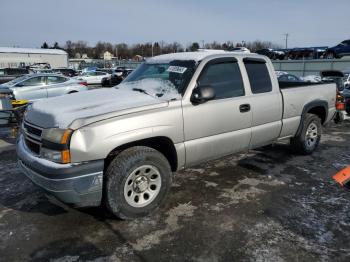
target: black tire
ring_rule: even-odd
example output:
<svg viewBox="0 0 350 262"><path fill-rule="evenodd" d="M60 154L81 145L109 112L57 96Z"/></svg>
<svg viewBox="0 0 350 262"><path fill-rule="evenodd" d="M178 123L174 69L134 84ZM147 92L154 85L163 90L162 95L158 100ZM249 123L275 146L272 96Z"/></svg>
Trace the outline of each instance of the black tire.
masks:
<svg viewBox="0 0 350 262"><path fill-rule="evenodd" d="M343 122L344 120L344 115L342 111L337 111L335 116L333 120L335 124L339 124Z"/></svg>
<svg viewBox="0 0 350 262"><path fill-rule="evenodd" d="M311 154L313 153L318 146L321 138L322 132L322 130L321 119L317 116L313 114L306 114L306 115L303 120L301 131L293 138L291 140L291 145L292 149L298 153L306 155ZM313 131L311 135L309 132L312 131L312 127L316 127L315 131ZM313 139L311 144L311 136L315 136Z"/></svg>
<svg viewBox="0 0 350 262"><path fill-rule="evenodd" d="M350 115L350 109L346 109L345 112L346 110L347 115Z"/></svg>
<svg viewBox="0 0 350 262"><path fill-rule="evenodd" d="M166 197L170 189L172 181L172 173L170 165L168 161L163 154L152 148L141 146L136 146L125 150L114 158L107 168L105 175L106 182L105 185L105 203L108 209L116 216L122 219L131 219L144 216L150 213L160 206ZM150 166L154 167L160 176L158 180L162 184L160 184L157 195L150 196L154 199L145 200L146 193L152 191L151 178L146 183L148 189L142 193L132 189L126 194L124 189L130 187L134 188L137 179L144 175L143 171L138 176L135 172L138 168L142 168L145 166ZM144 201L150 201L146 206L136 207L131 205L129 201L136 201L136 195ZM131 190L133 192L128 196L128 195ZM131 203L137 205L137 202ZM129 183L131 179L133 183ZM130 178L134 176L135 179Z"/></svg>

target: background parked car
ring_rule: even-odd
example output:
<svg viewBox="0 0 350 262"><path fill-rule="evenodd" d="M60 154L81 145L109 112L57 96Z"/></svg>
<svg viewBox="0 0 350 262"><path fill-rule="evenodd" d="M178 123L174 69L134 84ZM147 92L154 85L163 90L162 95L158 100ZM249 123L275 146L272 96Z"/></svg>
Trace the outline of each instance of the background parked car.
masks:
<svg viewBox="0 0 350 262"><path fill-rule="evenodd" d="M60 73L64 75L65 76L69 77L73 77L78 76L78 72L73 69L67 68L56 68L52 70L54 71L52 72L56 73Z"/></svg>
<svg viewBox="0 0 350 262"><path fill-rule="evenodd" d="M113 72L110 77L107 77L102 80L102 86L114 86L120 84L132 71L133 73L133 69L131 69L124 67L119 67L115 69L114 68Z"/></svg>
<svg viewBox="0 0 350 262"><path fill-rule="evenodd" d="M331 59L336 58L340 58L347 55L350 55L350 40L346 40L344 41L343 41L339 44L326 50L326 58Z"/></svg>
<svg viewBox="0 0 350 262"><path fill-rule="evenodd" d="M343 92L343 94L345 101L345 110L348 115L350 115L350 86L349 86L345 88Z"/></svg>
<svg viewBox="0 0 350 262"><path fill-rule="evenodd" d="M23 68L3 68L1 69L0 70L0 84L5 83L14 79L20 76L27 74L29 74L31 71L27 69Z"/></svg>
<svg viewBox="0 0 350 262"><path fill-rule="evenodd" d="M345 70L343 71L344 75L344 87L346 88L350 87L350 70Z"/></svg>
<svg viewBox="0 0 350 262"><path fill-rule="evenodd" d="M347 114L350 115L350 70L345 70L344 72L343 70L344 76L344 87L343 94L345 101L345 109Z"/></svg>
<svg viewBox="0 0 350 262"><path fill-rule="evenodd" d="M280 50L276 50L269 48L265 48L267 49L261 49L256 51L257 54L265 55L266 56L273 60L280 59L278 60L283 60L285 57L285 51Z"/></svg>
<svg viewBox="0 0 350 262"><path fill-rule="evenodd" d="M293 82L305 82L302 80L298 77L294 75L290 74L280 74L282 75L278 76L278 80L280 81Z"/></svg>
<svg viewBox="0 0 350 262"><path fill-rule="evenodd" d="M327 47L307 47L305 48L296 48L290 49L287 53L287 58L290 59L294 60L299 59L318 59L324 57Z"/></svg>
<svg viewBox="0 0 350 262"><path fill-rule="evenodd" d="M51 69L51 67L49 63L44 62L42 63L35 63L29 66L28 68L33 69Z"/></svg>
<svg viewBox="0 0 350 262"><path fill-rule="evenodd" d="M65 94L69 94L77 92L84 91L88 90L86 83L73 79L68 78L64 76L56 74L31 74L24 76L20 77L6 83L7 84L0 85L0 89L11 89L13 92L14 98L18 100L28 100L30 101L45 98L57 96Z"/></svg>
<svg viewBox="0 0 350 262"><path fill-rule="evenodd" d="M102 81L106 81L102 79L109 78L112 76L110 74L100 71L88 71L90 72L85 72L83 73L79 76L75 77L75 79L84 81L89 85L98 85L98 84L102 85Z"/></svg>

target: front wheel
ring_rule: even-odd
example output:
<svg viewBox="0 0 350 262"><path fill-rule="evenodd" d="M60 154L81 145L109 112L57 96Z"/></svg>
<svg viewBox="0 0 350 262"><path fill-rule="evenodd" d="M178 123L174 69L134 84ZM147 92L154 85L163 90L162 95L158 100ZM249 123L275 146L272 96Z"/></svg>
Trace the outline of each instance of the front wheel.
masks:
<svg viewBox="0 0 350 262"><path fill-rule="evenodd" d="M154 149L147 147L137 146L125 150L118 155L109 165L106 172L105 201L107 207L113 214L122 219L131 219L147 215L158 207L162 203L170 189L172 180L172 172L168 161L161 153Z"/></svg>
<svg viewBox="0 0 350 262"><path fill-rule="evenodd" d="M302 124L302 128L300 132L293 138L291 140L291 147L297 152L303 154L312 154L318 146L320 141L322 132L321 119L317 116L313 114L306 114Z"/></svg>

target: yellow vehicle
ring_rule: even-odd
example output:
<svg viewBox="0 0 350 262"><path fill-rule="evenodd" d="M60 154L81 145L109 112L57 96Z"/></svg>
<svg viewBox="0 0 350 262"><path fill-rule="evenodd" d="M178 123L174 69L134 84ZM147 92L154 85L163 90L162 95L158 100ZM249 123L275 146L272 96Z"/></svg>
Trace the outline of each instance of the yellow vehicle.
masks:
<svg viewBox="0 0 350 262"><path fill-rule="evenodd" d="M13 108L15 108L26 105L28 104L28 100L12 100L11 103Z"/></svg>

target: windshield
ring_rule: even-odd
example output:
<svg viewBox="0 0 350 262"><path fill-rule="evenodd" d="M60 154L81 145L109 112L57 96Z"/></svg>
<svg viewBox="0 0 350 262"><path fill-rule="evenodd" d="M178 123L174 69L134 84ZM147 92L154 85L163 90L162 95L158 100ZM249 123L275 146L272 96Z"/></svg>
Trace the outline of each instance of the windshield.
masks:
<svg viewBox="0 0 350 262"><path fill-rule="evenodd" d="M30 75L24 75L26 76L22 76L14 79L6 83L8 85L14 85L18 83L23 81L24 80L25 80L30 77L32 76Z"/></svg>
<svg viewBox="0 0 350 262"><path fill-rule="evenodd" d="M178 60L176 60L166 63L144 63L141 65L124 80L122 84L134 84L135 87L139 82L146 83L157 83L157 85L161 84L161 86L157 88L157 96L160 97L164 94L170 91L177 94L182 95L184 92L196 69L196 62L191 60L182 61ZM142 87L146 92L151 93L155 91L154 87L147 85L142 84Z"/></svg>

